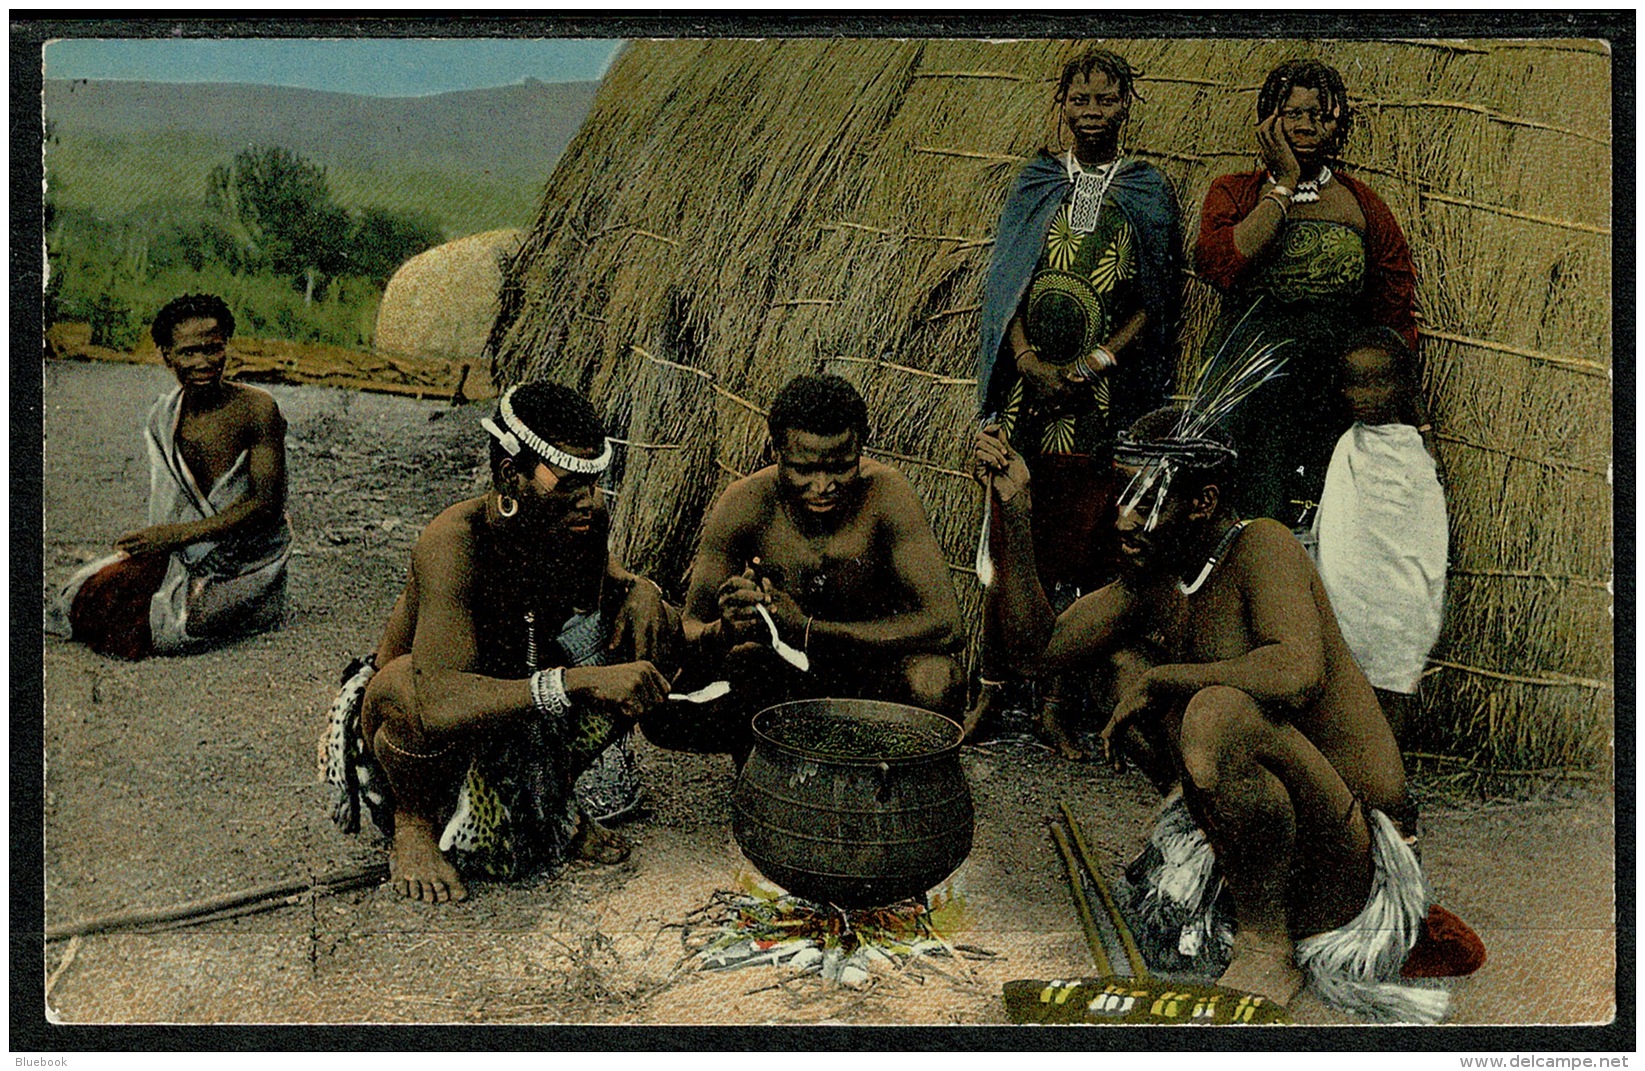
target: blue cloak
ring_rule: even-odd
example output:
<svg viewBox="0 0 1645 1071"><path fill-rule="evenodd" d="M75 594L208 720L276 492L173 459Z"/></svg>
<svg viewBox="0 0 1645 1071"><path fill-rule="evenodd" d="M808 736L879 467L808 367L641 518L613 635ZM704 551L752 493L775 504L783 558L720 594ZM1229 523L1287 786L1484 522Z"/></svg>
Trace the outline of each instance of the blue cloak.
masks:
<svg viewBox="0 0 1645 1071"><path fill-rule="evenodd" d="M1109 187L1109 194L1127 218L1138 240L1138 283L1142 304L1151 313L1145 333L1126 351L1112 377L1115 425L1124 428L1135 418L1164 403L1170 383L1181 301L1180 236L1175 200L1167 182L1155 167L1132 159L1124 164ZM1013 375L995 376L1008 325L1018 309L1043 250L1044 241L1056 212L1071 190L1063 160L1043 151L1019 173L1014 189L1003 210L987 276L982 313L978 376L978 401L980 414L996 414L1003 409ZM1004 366L1014 374L1014 365L1007 359Z"/></svg>

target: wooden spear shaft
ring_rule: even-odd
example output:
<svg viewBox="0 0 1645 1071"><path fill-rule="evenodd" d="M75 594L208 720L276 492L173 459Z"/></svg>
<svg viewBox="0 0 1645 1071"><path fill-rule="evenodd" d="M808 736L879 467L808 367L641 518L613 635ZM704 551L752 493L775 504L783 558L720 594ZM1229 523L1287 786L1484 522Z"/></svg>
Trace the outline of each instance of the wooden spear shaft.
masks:
<svg viewBox="0 0 1645 1071"><path fill-rule="evenodd" d="M311 890L328 890L374 884L387 878L387 864L379 863L364 867L348 868L321 875L313 879L290 880L167 907L120 911L48 928L44 937L50 941L81 935L128 929L192 918L208 921L231 909L266 901L274 901ZM277 902L269 906L284 906Z"/></svg>

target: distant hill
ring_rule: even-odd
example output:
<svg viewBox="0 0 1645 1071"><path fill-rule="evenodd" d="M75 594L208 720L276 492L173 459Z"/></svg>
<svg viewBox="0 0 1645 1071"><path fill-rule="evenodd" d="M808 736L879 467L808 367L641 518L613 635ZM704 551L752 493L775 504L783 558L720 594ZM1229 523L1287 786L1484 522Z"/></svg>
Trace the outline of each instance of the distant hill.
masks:
<svg viewBox="0 0 1645 1071"><path fill-rule="evenodd" d="M281 145L327 166L334 193L342 203L426 211L439 220L451 236L507 226L528 226L550 171L590 108L598 83L545 83L531 79L520 85L409 98L383 98L273 86L53 80L45 83L45 107L53 138L47 145L48 179L60 204L116 214L155 202L202 199L208 170L248 145Z"/></svg>

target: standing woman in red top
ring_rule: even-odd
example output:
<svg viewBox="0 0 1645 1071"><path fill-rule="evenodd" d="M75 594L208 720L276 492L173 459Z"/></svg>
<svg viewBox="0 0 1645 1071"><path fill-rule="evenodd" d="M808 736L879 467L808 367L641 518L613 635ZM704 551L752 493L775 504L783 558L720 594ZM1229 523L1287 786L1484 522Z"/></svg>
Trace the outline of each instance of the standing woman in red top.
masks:
<svg viewBox="0 0 1645 1071"><path fill-rule="evenodd" d="M1405 236L1384 202L1363 183L1341 171L1339 155L1353 125L1353 113L1339 72L1315 60L1290 60L1272 70L1258 95L1256 136L1262 168L1215 179L1204 202L1195 259L1198 273L1223 293L1223 307L1213 347L1238 329L1240 348L1259 335L1266 342L1288 341L1284 374L1267 383L1243 408L1232 431L1240 451L1239 507L1243 517L1267 516L1298 529L1311 520L1334 444L1349 422L1336 397L1335 378L1345 334L1371 324L1393 328L1415 351L1414 274Z"/></svg>

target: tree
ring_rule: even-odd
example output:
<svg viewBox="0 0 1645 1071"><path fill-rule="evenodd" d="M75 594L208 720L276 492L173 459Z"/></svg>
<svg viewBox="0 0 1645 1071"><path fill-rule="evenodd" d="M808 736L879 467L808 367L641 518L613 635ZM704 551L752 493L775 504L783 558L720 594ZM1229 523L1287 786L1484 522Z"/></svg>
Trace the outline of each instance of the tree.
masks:
<svg viewBox="0 0 1645 1071"><path fill-rule="evenodd" d="M160 272L182 268L198 272L210 265L221 265L237 276L246 270L248 256L241 229L218 213L202 209L198 204L184 203L150 203L131 215L131 226L142 233L145 241L147 274L151 277Z"/></svg>
<svg viewBox="0 0 1645 1071"><path fill-rule="evenodd" d="M348 241L349 273L369 278L379 286L385 286L399 266L415 255L442 242L444 237L438 225L425 216L404 214L377 207L368 207L358 214Z"/></svg>
<svg viewBox="0 0 1645 1071"><path fill-rule="evenodd" d="M212 207L238 220L247 232L255 257L261 257L274 272L304 279L305 304L312 302L318 282L345 269L349 221L347 213L332 200L324 167L282 147L252 147L237 154L231 164L214 167L208 177L207 201Z"/></svg>

